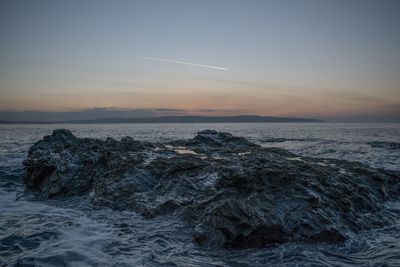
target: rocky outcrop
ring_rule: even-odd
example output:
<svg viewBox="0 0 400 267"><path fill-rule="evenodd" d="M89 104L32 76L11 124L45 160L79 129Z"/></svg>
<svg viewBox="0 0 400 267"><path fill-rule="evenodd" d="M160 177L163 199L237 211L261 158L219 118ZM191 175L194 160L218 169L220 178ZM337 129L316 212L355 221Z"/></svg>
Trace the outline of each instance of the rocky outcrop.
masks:
<svg viewBox="0 0 400 267"><path fill-rule="evenodd" d="M359 163L328 159L319 159L300 157L285 150L276 148L263 148L243 138L224 133L209 130L198 133L193 139L159 143L138 142L128 136L120 141L109 138L103 140L75 137L69 130L55 130L52 135L45 137L30 148L25 165L25 182L29 188L39 190L50 198L65 196L85 195L92 199L94 204L122 210L132 210L146 217L174 216L192 228L194 240L201 245L209 247L240 248L262 247L278 243L293 241L326 242L341 242L355 232L384 225L392 219L385 211L384 204L387 200L398 199L400 173L374 169Z"/></svg>

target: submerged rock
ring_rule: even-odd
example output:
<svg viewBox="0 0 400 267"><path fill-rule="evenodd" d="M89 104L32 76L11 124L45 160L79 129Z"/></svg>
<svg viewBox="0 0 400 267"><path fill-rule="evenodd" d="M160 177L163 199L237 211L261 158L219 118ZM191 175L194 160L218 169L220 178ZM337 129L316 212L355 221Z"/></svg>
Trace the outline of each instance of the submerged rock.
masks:
<svg viewBox="0 0 400 267"><path fill-rule="evenodd" d="M285 150L276 148L263 148L241 137L235 137L230 134L208 130L200 132L193 139L159 143L139 142L127 136L120 141L109 138L103 140L75 137L69 130L55 130L52 135L45 137L30 148L25 163L25 182L29 188L39 190L50 198L66 196L87 195L95 204L122 210L131 210L147 217L173 216L193 228L194 241L206 247L243 248L257 248L279 243L293 241L327 242L334 243L343 241L355 232L384 225L392 219L385 214L384 201L398 199L400 189L398 172L373 169L363 164L331 159L319 159L300 157Z"/></svg>
<svg viewBox="0 0 400 267"><path fill-rule="evenodd" d="M377 141L369 142L369 144L373 147L389 149L394 149L392 150L399 149L400 149L400 143L394 142Z"/></svg>

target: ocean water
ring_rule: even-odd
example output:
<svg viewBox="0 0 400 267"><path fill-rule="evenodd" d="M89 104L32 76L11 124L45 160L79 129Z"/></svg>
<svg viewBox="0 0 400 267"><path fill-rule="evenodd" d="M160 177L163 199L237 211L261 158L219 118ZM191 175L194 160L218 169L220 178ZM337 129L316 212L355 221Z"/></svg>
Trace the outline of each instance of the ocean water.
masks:
<svg viewBox="0 0 400 267"><path fill-rule="evenodd" d="M194 244L189 229L172 218L157 219L145 219L131 212L114 211L107 208L95 208L83 197L66 198L54 200L44 200L40 194L25 190L21 177L23 173L22 162L26 156L29 146L57 128L69 128L76 136L102 138L111 137L119 139L127 134L137 140L158 141L191 138L199 131L206 129L212 129L229 132L235 135L245 137L254 142L266 147L280 147L304 156L345 159L362 162L375 167L396 170L400 170L400 124L390 124L378 123L371 124L305 123L231 123L227 124L136 124L44 125L0 125L0 266L400 266L400 202L385 203L387 207L398 220L392 225L355 234L342 244L328 244L288 243L268 248L253 250L207 250Z"/></svg>

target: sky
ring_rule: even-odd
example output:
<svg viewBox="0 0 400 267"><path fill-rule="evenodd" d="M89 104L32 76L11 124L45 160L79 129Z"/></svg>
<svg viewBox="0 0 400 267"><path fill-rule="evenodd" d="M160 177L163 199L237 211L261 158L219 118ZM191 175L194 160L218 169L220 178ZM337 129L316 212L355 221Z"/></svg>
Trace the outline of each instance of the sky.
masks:
<svg viewBox="0 0 400 267"><path fill-rule="evenodd" d="M400 1L378 0L341 0L257 1L189 0L97 1L81 0L77 1L41 0L34 1L0 0L0 119L6 114L33 111L49 113L77 112L99 110L148 110L150 115L169 113L174 109L185 114L228 115L252 114L274 116L324 118L329 119L368 118L375 120L400 119Z"/></svg>

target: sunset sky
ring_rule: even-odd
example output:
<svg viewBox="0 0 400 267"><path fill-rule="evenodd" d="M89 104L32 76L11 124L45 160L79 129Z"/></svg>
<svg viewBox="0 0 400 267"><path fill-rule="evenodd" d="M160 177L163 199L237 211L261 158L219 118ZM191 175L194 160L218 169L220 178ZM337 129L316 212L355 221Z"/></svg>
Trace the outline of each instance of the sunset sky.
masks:
<svg viewBox="0 0 400 267"><path fill-rule="evenodd" d="M0 111L76 111L95 108L118 109L171 109L184 110L189 114L229 115L248 114L326 118L342 118L358 116L385 117L400 117L400 1L353 1L349 0L269 1L189 1L56 1L19 1L0 1Z"/></svg>

